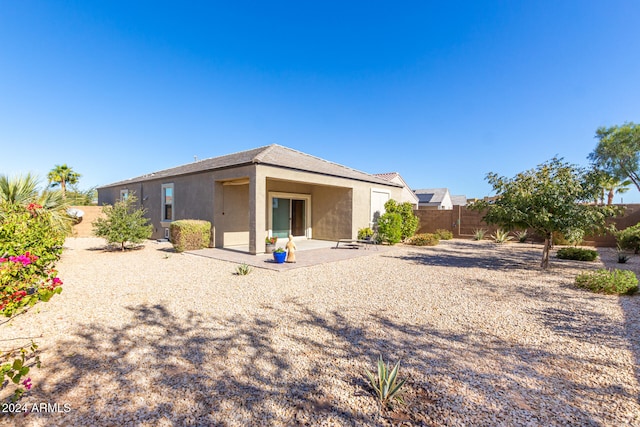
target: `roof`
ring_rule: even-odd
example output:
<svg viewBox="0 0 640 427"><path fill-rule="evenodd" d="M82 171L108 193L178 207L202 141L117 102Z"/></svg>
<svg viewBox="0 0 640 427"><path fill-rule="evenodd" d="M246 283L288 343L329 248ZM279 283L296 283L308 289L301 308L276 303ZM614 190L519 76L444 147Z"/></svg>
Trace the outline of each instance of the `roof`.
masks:
<svg viewBox="0 0 640 427"><path fill-rule="evenodd" d="M102 188L171 177L253 164L260 164L344 178L390 186L401 187L401 185L394 183L364 172L360 171L276 144L270 145L217 157L205 159L176 167L159 171L99 187Z"/></svg>
<svg viewBox="0 0 640 427"><path fill-rule="evenodd" d="M373 175L390 182L395 182L400 184L406 188L410 194L415 203L420 202L417 196L411 189L402 177L398 172L391 172L387 173L378 173Z"/></svg>
<svg viewBox="0 0 640 427"><path fill-rule="evenodd" d="M467 200L466 195L451 195L451 197L452 205L457 206L466 206L467 204Z"/></svg>
<svg viewBox="0 0 640 427"><path fill-rule="evenodd" d="M449 191L447 188L436 188L434 189L422 189L414 190L414 192L418 197L420 204L429 203L440 204L444 199L446 195Z"/></svg>

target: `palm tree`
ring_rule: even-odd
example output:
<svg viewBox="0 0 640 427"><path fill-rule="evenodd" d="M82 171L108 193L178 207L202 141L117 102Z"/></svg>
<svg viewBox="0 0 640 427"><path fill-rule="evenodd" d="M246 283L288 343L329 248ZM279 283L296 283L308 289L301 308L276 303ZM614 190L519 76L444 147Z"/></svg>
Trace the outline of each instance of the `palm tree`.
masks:
<svg viewBox="0 0 640 427"><path fill-rule="evenodd" d="M612 205L614 200L614 196L616 193L621 194L627 192L632 182L630 179L621 180L621 179L614 177L610 176L605 179L601 182L603 193L607 191L607 205Z"/></svg>
<svg viewBox="0 0 640 427"><path fill-rule="evenodd" d="M67 166L67 164L57 165L49 172L48 176L49 182L52 187L55 186L60 185L62 192L63 197L67 196L66 195L66 184L73 184L77 183L81 175L78 173L72 170L72 168Z"/></svg>
<svg viewBox="0 0 640 427"><path fill-rule="evenodd" d="M52 227L57 230L63 230L67 232L71 230L72 218L67 214L68 205L62 195L61 191L52 191L46 190L39 193L38 191L39 181L37 177L30 174L10 178L4 175L0 175L0 220L2 216L2 204L26 206L33 204L49 212Z"/></svg>

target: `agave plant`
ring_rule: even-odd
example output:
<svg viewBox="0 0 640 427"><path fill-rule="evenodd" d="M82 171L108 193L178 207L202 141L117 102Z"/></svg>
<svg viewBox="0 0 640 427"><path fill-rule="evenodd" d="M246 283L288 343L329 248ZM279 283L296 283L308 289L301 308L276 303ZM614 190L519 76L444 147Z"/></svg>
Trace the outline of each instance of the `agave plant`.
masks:
<svg viewBox="0 0 640 427"><path fill-rule="evenodd" d="M499 228L491 236L494 239L495 243L504 243L513 239L513 237L509 235L509 231L506 231Z"/></svg>
<svg viewBox="0 0 640 427"><path fill-rule="evenodd" d="M403 404L403 400L399 393L406 380L404 379L398 381L398 374L400 365L399 361L390 371L388 365L386 365L381 355L379 356L377 367L377 376L376 376L368 370L365 370L370 384L373 388L381 406L387 407L391 407L394 399Z"/></svg>
<svg viewBox="0 0 640 427"><path fill-rule="evenodd" d="M475 240L479 241L484 239L485 235L487 230L483 229L475 229L473 233L474 239Z"/></svg>
<svg viewBox="0 0 640 427"><path fill-rule="evenodd" d="M515 231L514 233L516 237L520 243L525 243L527 239L529 236L527 230L523 230L521 231Z"/></svg>
<svg viewBox="0 0 640 427"><path fill-rule="evenodd" d="M236 269L236 274L239 275L248 275L252 270L252 268L248 265L245 263L242 264L237 266Z"/></svg>

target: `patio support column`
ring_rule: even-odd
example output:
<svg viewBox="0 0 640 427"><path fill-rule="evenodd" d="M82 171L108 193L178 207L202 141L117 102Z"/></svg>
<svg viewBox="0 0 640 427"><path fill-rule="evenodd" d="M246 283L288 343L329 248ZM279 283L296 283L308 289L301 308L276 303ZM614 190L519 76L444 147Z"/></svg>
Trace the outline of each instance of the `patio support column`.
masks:
<svg viewBox="0 0 640 427"><path fill-rule="evenodd" d="M252 254L260 254L265 252L266 209L267 194L266 193L266 176L260 170L260 166L256 165L254 171L250 176L249 189L249 252Z"/></svg>

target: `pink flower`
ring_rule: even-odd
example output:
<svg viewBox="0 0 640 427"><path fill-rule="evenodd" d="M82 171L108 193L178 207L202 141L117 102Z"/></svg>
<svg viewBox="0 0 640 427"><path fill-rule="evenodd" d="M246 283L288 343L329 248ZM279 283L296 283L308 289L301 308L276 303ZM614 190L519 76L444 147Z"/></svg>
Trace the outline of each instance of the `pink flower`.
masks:
<svg viewBox="0 0 640 427"><path fill-rule="evenodd" d="M53 279L52 277L52 282L54 286L58 286L62 284L63 283L62 280L56 277L54 277Z"/></svg>
<svg viewBox="0 0 640 427"><path fill-rule="evenodd" d="M7 260L9 259L5 258L0 257L0 263L3 263L9 261Z"/></svg>
<svg viewBox="0 0 640 427"><path fill-rule="evenodd" d="M32 388L31 380L30 378L26 378L22 383L28 391L29 390Z"/></svg>

